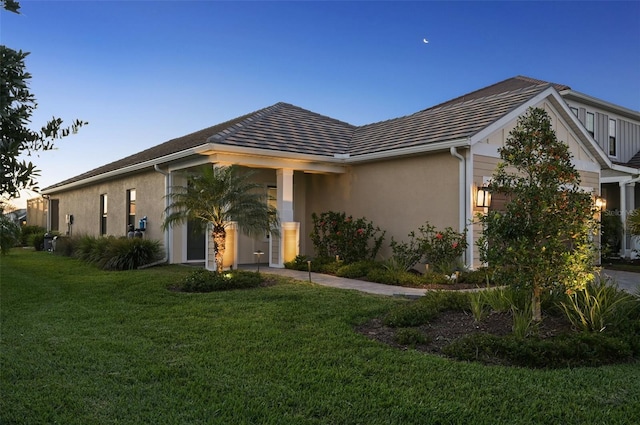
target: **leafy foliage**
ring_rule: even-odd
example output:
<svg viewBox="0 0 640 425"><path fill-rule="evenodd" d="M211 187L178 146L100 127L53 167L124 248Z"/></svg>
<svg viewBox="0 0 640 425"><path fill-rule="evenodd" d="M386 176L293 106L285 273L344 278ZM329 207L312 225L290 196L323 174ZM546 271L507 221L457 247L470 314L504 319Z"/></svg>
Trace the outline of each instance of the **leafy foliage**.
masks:
<svg viewBox="0 0 640 425"><path fill-rule="evenodd" d="M30 225L26 226L22 226L20 230L21 230L20 237L20 242L22 246L29 246L33 244L32 240L35 235L40 234L44 235L46 233L46 229L40 226Z"/></svg>
<svg viewBox="0 0 640 425"><path fill-rule="evenodd" d="M467 335L443 348L443 352L448 356L459 360L495 363L497 358L501 364L533 368L559 368L589 366L596 366L632 360L633 354L628 342L623 339L599 333L575 333L544 339L535 337L522 339L513 335L502 337L484 333L476 333Z"/></svg>
<svg viewBox="0 0 640 425"><path fill-rule="evenodd" d="M627 224L630 234L636 236L640 237L640 209L635 209L637 210L632 211L627 218Z"/></svg>
<svg viewBox="0 0 640 425"><path fill-rule="evenodd" d="M162 251L159 241L139 238L96 237L84 235L72 238L64 238L60 245L56 244L56 252L61 255L70 255L104 270L133 270L161 259Z"/></svg>
<svg viewBox="0 0 640 425"><path fill-rule="evenodd" d="M31 122L31 117L37 107L36 99L30 91L28 83L32 76L26 71L25 60L29 53L14 50L0 44L0 128L2 128L0 148L0 162L2 166L2 172L0 176L0 194L10 198L16 196L20 189L36 187L35 178L40 174L33 164L18 158L24 154L29 155L37 151L46 151L54 148L54 141L77 132L79 128L88 123L80 120L75 120L70 127L63 127L63 121L59 118L54 118L43 126L40 131L31 130L28 126ZM16 1L3 2L3 7L16 13L19 7Z"/></svg>
<svg viewBox="0 0 640 425"><path fill-rule="evenodd" d="M253 288L261 286L263 279L259 273L253 272L235 270L233 271L221 273L209 271L205 269L197 269L188 274L175 288L185 292L208 292L237 289L244 289Z"/></svg>
<svg viewBox="0 0 640 425"><path fill-rule="evenodd" d="M9 219L2 213L2 209L0 207L0 254L5 255L9 252L9 250L13 247L19 242L20 238L20 227L15 223Z"/></svg>
<svg viewBox="0 0 640 425"><path fill-rule="evenodd" d="M187 184L183 186L174 186L168 196L170 203L165 210L163 229L192 220L201 225L202 229L211 226L218 273L223 270L223 258L226 247L226 230L234 221L240 230L250 235L263 235L270 232L275 235L279 234L279 221L276 209L267 202L267 198L263 185L251 181L254 172L250 171L244 172L238 165L224 166L214 166L210 164L201 168L196 172L187 174Z"/></svg>
<svg viewBox="0 0 640 425"><path fill-rule="evenodd" d="M427 222L418 229L419 235L414 230L408 234L409 242L398 242L392 239L390 244L393 254L393 260L407 271L420 262L424 262L430 265L432 271L449 275L454 271L460 269L461 258L468 245L466 239L466 232L457 232L449 226L443 230L439 230Z"/></svg>
<svg viewBox="0 0 640 425"><path fill-rule="evenodd" d="M511 131L504 147L499 150L502 161L491 179L490 188L493 192L505 194L508 198L505 211L492 211L479 217L483 227L483 234L478 243L482 260L495 268L497 280L532 291L532 313L535 320L541 320L540 300L543 293L553 288L580 289L594 278L593 270L594 246L591 238L595 229L594 215L596 211L591 194L580 191L580 177L573 165L568 146L557 139L549 117L543 109L533 108L518 120L517 126Z"/></svg>
<svg viewBox="0 0 640 425"><path fill-rule="evenodd" d="M374 260L383 242L385 233L378 227L374 225L364 217L355 219L351 215L347 216L345 212L337 212L329 211L319 214L312 213L313 227L310 237L314 245L316 256L320 258L333 258L337 256L346 263L351 263L364 260Z"/></svg>
<svg viewBox="0 0 640 425"><path fill-rule="evenodd" d="M613 330L619 329L624 326L626 322L633 318L637 319L640 315L640 298L634 296L619 289L605 278L601 278L586 285L584 289L569 292L561 304L567 316L575 327L584 331L601 332L609 328Z"/></svg>

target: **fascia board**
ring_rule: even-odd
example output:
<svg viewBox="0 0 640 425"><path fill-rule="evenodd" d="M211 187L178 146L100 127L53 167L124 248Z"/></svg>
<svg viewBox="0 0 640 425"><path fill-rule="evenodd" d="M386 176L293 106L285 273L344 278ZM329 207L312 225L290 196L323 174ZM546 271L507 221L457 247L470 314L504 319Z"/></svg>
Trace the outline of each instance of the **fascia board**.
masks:
<svg viewBox="0 0 640 425"><path fill-rule="evenodd" d="M563 118L569 123L571 128L583 143L594 160L598 162L601 166L609 168L613 166L612 162L608 158L586 130L580 123L575 116L569 109L565 101L554 88L551 86L522 104L471 137L471 141L472 145L477 144L524 113L530 108L549 98L556 109Z"/></svg>
<svg viewBox="0 0 640 425"><path fill-rule="evenodd" d="M610 110L615 112L618 114L637 121L640 121L640 111L637 111L618 105L593 97L586 94L568 89L560 92L560 95L564 98L575 100L579 102L606 110Z"/></svg>
<svg viewBox="0 0 640 425"><path fill-rule="evenodd" d="M93 176L50 189L45 189L41 192L44 194L51 194L72 189L116 177L121 175L128 174L143 170L149 168L153 168L153 166L185 158L196 154L196 148L193 148L150 160L128 166Z"/></svg>
<svg viewBox="0 0 640 425"><path fill-rule="evenodd" d="M239 154L250 156L257 156L277 158L288 159L304 162L312 162L335 163L341 164L343 159L327 156L306 154L257 148L251 148L215 143L208 143L205 145L201 146L196 149L196 153L203 155L209 155L222 153Z"/></svg>
<svg viewBox="0 0 640 425"><path fill-rule="evenodd" d="M419 154L428 153L437 151L448 150L452 147L463 147L471 145L468 138L462 138L449 141L432 143L405 148L396 149L354 156L351 156L345 160L346 163L351 164L376 161L405 156L411 156Z"/></svg>

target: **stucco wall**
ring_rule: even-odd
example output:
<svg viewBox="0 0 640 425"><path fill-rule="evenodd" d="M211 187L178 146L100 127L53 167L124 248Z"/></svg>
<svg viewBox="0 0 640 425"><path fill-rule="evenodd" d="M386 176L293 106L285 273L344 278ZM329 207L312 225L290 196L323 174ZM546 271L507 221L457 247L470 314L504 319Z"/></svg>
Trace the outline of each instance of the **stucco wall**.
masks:
<svg viewBox="0 0 640 425"><path fill-rule="evenodd" d="M156 172L151 171L76 189L50 194L51 199L59 199L60 232L64 234L68 228L65 222L65 216L71 213L74 217L74 223L71 229L72 235L85 235L100 236L100 196L106 193L108 201L107 226L107 235L118 236L125 236L127 232L127 190L136 189L136 221L146 215L148 220L145 238L155 239L164 244L164 234L161 229L162 217L164 206L164 176Z"/></svg>
<svg viewBox="0 0 640 425"><path fill-rule="evenodd" d="M308 227L302 237L301 253L313 256L313 246L308 236L312 229L311 214L329 211L342 211L355 217L365 217L387 232L381 253L386 259L390 254L389 242L393 236L395 240L407 240L407 234L427 221L438 228L451 227L457 229L459 224L458 204L459 176L458 171L459 161L446 152L351 166L348 173L340 175L307 175L306 209Z"/></svg>

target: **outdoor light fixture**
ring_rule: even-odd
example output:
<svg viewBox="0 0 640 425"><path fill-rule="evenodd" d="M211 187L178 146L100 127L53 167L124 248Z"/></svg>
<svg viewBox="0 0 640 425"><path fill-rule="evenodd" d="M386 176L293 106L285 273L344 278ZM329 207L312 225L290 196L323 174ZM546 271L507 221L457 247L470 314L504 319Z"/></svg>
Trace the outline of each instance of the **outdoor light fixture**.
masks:
<svg viewBox="0 0 640 425"><path fill-rule="evenodd" d="M490 206L491 200L491 193L487 187L479 187L477 190L476 203L476 207L483 208L487 208Z"/></svg>
<svg viewBox="0 0 640 425"><path fill-rule="evenodd" d="M258 250L254 252L254 255L258 256L257 257L257 271L259 274L260 266L260 258L263 253L264 255L264 252L260 250Z"/></svg>
<svg viewBox="0 0 640 425"><path fill-rule="evenodd" d="M606 209L606 199L600 196L596 196L595 199L595 205L599 210L603 210Z"/></svg>

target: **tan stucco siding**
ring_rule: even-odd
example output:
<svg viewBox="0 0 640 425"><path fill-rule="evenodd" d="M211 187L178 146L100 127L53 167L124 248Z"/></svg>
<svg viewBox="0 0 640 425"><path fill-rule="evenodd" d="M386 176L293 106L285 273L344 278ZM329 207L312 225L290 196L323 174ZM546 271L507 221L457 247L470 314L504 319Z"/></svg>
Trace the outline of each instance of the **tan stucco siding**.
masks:
<svg viewBox="0 0 640 425"><path fill-rule="evenodd" d="M73 235L84 235L99 236L100 232L100 196L106 193L108 206L107 215L107 236L127 236L127 190L136 189L136 221L146 215L148 219L145 237L164 243L164 234L161 229L162 217L164 202L164 176L156 172L146 172L88 186L50 194L51 199L59 199L60 232L64 234L68 230L65 221L65 216L71 213L74 217L74 222L71 230Z"/></svg>
<svg viewBox="0 0 640 425"><path fill-rule="evenodd" d="M389 243L392 236L396 240L406 240L408 232L416 230L427 221L438 228L451 227L457 229L459 225L459 161L446 152L414 157L398 159L352 166L347 174L339 175L308 175L307 199L306 207L309 227L307 233L312 230L311 214L329 211L343 211L355 217L365 217L387 232L381 254L387 258L390 254ZM305 243L300 252L313 255L313 246L305 233Z"/></svg>

